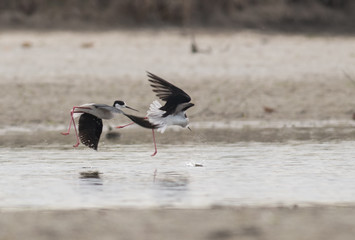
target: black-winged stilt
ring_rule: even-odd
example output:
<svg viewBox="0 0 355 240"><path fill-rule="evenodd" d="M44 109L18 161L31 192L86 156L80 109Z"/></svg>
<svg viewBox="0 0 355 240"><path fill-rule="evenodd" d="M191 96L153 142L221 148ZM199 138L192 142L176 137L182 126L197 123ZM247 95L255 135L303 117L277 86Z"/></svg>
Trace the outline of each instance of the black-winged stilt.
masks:
<svg viewBox="0 0 355 240"><path fill-rule="evenodd" d="M151 156L155 156L157 152L154 130L155 128L159 132L164 133L167 127L171 125L177 125L183 127L187 127L191 130L188 126L189 120L186 115L185 111L195 105L192 103L190 103L191 99L189 95L184 92L184 91L165 80L149 72L147 72L149 79L148 79L152 84L153 92L155 92L157 97L166 102L164 106L163 106L156 100L151 104L146 116L147 117L140 117L123 113L123 114L129 118L135 123L143 127L147 128L152 129L153 139L154 143L155 151ZM122 128L131 124L126 125L117 127L118 128Z"/></svg>
<svg viewBox="0 0 355 240"><path fill-rule="evenodd" d="M77 147L80 143L79 138L83 144L97 151L98 144L102 130L103 125L102 123L102 119L112 119L115 115L113 114L124 114L121 108L127 108L136 111L138 111L130 107L126 106L125 102L118 100L114 102L113 106L111 106L104 104L89 103L78 106L73 107L70 113L71 117L68 130L67 132L62 132L61 134L65 135L69 134L71 128L71 124L75 125L74 126L77 142L73 147ZM74 118L80 115L79 122L79 137L76 128ZM73 114L79 114L76 116Z"/></svg>

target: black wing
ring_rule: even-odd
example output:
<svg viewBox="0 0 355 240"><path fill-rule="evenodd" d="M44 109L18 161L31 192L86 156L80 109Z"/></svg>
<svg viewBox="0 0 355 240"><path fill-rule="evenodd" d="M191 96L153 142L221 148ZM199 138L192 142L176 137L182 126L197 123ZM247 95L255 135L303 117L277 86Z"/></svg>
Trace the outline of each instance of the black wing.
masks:
<svg viewBox="0 0 355 240"><path fill-rule="evenodd" d="M151 124L148 120L147 118L135 116L133 115L125 114L123 114L129 118L135 123L142 127L151 129L155 129L156 127L156 125Z"/></svg>
<svg viewBox="0 0 355 240"><path fill-rule="evenodd" d="M163 79L149 72L147 72L148 74L149 80L152 84L151 85L153 88L153 92L155 92L157 97L159 97L161 100L166 101L166 104L162 107L160 109L167 112L162 116L164 117L173 113L174 113L177 106L178 105L182 103L190 102L191 100L190 96L186 93L184 91Z"/></svg>
<svg viewBox="0 0 355 240"><path fill-rule="evenodd" d="M80 116L79 121L79 137L82 143L92 149L97 150L98 146L98 144L102 131L103 126L102 121L101 119L93 115L86 113L84 113Z"/></svg>

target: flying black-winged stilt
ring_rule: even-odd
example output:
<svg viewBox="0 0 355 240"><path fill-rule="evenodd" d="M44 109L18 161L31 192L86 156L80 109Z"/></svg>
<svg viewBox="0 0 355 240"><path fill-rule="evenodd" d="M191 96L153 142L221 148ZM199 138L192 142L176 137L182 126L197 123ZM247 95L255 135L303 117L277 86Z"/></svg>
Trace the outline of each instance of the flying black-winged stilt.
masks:
<svg viewBox="0 0 355 240"><path fill-rule="evenodd" d="M165 80L149 72L147 72L153 90L160 99L166 102L164 106L163 106L156 100L151 104L146 116L147 117L140 117L123 113L123 114L129 118L135 123L143 127L147 128L152 129L153 139L155 151L151 156L155 156L157 152L154 130L155 128L159 132L164 133L167 127L171 125L177 125L183 127L187 127L191 130L188 126L189 120L186 115L185 111L195 105L192 103L190 103L191 99L189 95L179 88ZM122 126L118 126L117 128L121 128L130 125L130 124Z"/></svg>
<svg viewBox="0 0 355 240"><path fill-rule="evenodd" d="M73 123L75 131L77 142L73 147L77 147L80 143L79 138L80 137L81 142L90 148L97 150L98 144L102 130L103 125L102 123L102 119L112 119L115 115L113 114L124 114L121 108L127 108L136 111L138 111L132 108L127 106L124 101L118 100L114 102L113 106L111 106L104 104L89 103L78 106L74 106L70 113L71 117L68 130L67 132L62 132L61 134L65 135L69 134L71 128L71 124ZM80 115L79 121L79 137L78 135L76 127L74 118L78 116L73 115L76 114Z"/></svg>

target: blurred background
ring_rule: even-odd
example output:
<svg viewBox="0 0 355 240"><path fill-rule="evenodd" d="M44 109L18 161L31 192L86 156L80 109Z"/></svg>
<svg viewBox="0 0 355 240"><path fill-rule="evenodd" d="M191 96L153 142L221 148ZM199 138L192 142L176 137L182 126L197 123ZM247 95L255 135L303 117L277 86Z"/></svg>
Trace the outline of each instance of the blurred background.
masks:
<svg viewBox="0 0 355 240"><path fill-rule="evenodd" d="M218 1L208 0L183 0L179 1L169 0L89 0L85 1L79 0L63 0L59 1L41 0L1 0L0 5L0 21L2 27L13 27L58 28L89 27L87 28L98 27L112 28L121 27L157 27L166 26L189 27L209 27L270 29L279 29L285 31L291 31L290 26L302 28L325 29L339 31L353 31L355 19L354 13L355 3L349 0L222 0Z"/></svg>

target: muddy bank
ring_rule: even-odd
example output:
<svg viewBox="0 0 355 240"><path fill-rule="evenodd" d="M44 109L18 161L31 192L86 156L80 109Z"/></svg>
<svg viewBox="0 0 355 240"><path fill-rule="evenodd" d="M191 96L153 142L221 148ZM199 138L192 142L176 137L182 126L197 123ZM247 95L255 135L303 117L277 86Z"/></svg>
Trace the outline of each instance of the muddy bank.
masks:
<svg viewBox="0 0 355 240"><path fill-rule="evenodd" d="M335 141L339 140L344 141L355 141L355 130L354 125L351 121L343 122L336 122L331 123L320 126L298 122L299 125L283 125L275 126L275 124L266 124L261 122L257 122L238 124L238 129L232 126L218 127L218 123L212 123L202 126L197 123L191 123L192 132L186 129L175 128L172 130L168 130L163 134L156 134L156 140L159 145L170 144L202 144L250 142L277 142L302 141L312 141L316 142ZM46 147L58 147L71 149L76 140L73 129L70 135L64 136L59 133L65 131L66 126L54 128L57 130L48 130L34 127L18 129L14 128L1 132L0 145L4 147L28 147L32 145L40 145ZM112 130L104 129L99 146L99 148L112 145L121 146L128 144L152 144L152 135L150 130L146 129L142 129L136 126L119 130ZM79 149L85 149L85 145L80 145Z"/></svg>
<svg viewBox="0 0 355 240"><path fill-rule="evenodd" d="M129 239L257 239L277 239L288 240L297 239L332 240L337 239L352 240L355 233L354 217L355 207L349 207L320 206L321 207L281 207L277 208L271 207L255 207L200 209L118 209L111 209L38 211L0 212L0 239L85 239L117 239L118 236Z"/></svg>

